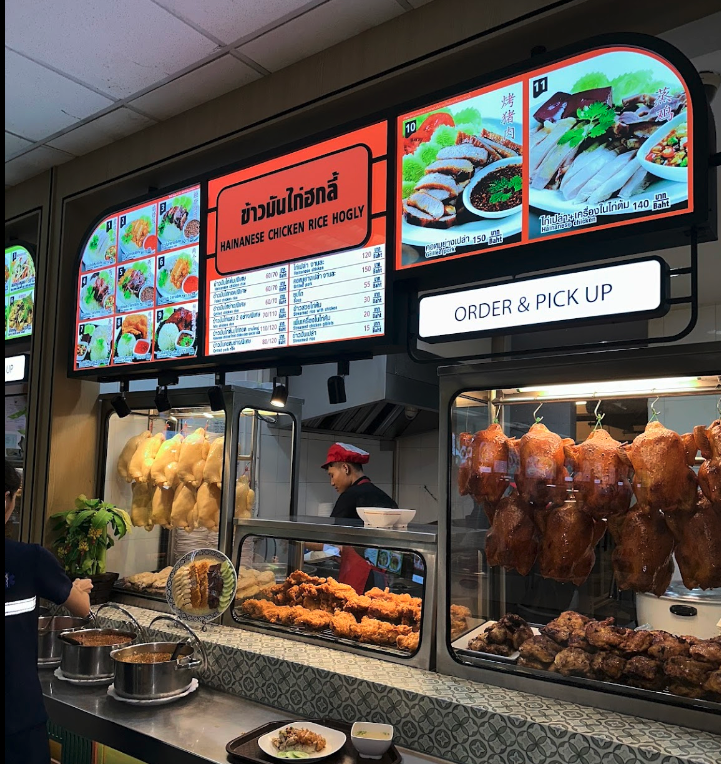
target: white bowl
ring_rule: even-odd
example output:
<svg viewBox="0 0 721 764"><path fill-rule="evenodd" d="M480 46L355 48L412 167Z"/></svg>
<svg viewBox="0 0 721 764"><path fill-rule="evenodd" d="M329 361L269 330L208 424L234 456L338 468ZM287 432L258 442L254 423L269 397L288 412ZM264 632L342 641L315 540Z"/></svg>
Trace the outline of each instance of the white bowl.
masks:
<svg viewBox="0 0 721 764"><path fill-rule="evenodd" d="M416 510L410 509L399 509L398 512L400 512L401 516L399 520L394 527L397 529L407 529L409 523L412 521L416 514Z"/></svg>
<svg viewBox="0 0 721 764"><path fill-rule="evenodd" d="M380 759L392 744L393 739L394 729L392 725L378 723L362 722L357 722L353 724L351 731L351 742L362 758L375 759Z"/></svg>
<svg viewBox="0 0 721 764"><path fill-rule="evenodd" d="M378 508L357 508L358 515L363 520L366 527L383 528L390 528L395 526L395 524L401 520L401 514L398 510Z"/></svg>
<svg viewBox="0 0 721 764"><path fill-rule="evenodd" d="M638 151L636 157L641 165L649 172L656 176L667 180L684 183L688 181L688 167L669 167L648 161L645 157L652 148L666 138L672 130L682 123L687 122L688 117L686 112L683 112L667 122L657 130L646 140Z"/></svg>
<svg viewBox="0 0 721 764"><path fill-rule="evenodd" d="M523 175L522 164L522 157L510 157L492 163L480 170L473 176L463 192L463 201L467 209L472 213L479 217L493 219L504 218L520 212L522 208L522 204L517 205L509 209L495 212L478 210L471 202L471 192L480 181L489 174L499 168L515 164L519 166L521 176Z"/></svg>

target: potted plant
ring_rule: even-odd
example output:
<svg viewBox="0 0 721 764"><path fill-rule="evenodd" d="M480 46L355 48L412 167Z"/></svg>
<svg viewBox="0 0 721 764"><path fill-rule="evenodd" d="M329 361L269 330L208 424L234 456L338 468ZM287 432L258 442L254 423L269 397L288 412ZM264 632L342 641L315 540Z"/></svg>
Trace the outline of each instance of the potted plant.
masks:
<svg viewBox="0 0 721 764"><path fill-rule="evenodd" d="M71 579L80 578L90 578L93 582L93 589L91 593L91 604L100 604L108 601L114 584L119 574L106 572L106 551L115 544L114 536L120 540L131 528L130 517L126 511L99 499L89 499L83 494L76 499L74 508L51 515L52 530L57 536L52 546L65 571ZM108 531L109 525L112 530L112 535Z"/></svg>

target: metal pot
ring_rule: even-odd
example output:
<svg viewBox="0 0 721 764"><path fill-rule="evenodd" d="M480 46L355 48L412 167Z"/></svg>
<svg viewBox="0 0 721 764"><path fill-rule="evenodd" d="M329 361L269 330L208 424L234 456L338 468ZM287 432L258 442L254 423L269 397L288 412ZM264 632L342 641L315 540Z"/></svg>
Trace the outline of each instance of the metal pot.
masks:
<svg viewBox="0 0 721 764"><path fill-rule="evenodd" d="M668 631L680 635L690 635L703 639L708 639L718 635L721 628L721 589L704 591L697 589L689 590L679 583L672 583L661 598L649 593L636 593L637 620L639 624L648 624L651 628Z"/></svg>
<svg viewBox="0 0 721 764"><path fill-rule="evenodd" d="M199 647L200 658L196 657L196 649L190 643L164 642L153 642L137 644L113 650L109 655L114 663L114 690L120 697L143 700L167 698L182 694L188 689L193 678L193 670L200 667L207 668L207 658L204 646L193 631L178 619L171 616L160 616L151 622L151 627L157 620L169 620L175 622L188 631ZM177 659L169 660L158 663L140 663L126 662L129 657L140 654L155 653L172 653L177 649Z"/></svg>
<svg viewBox="0 0 721 764"><path fill-rule="evenodd" d="M65 677L79 680L112 679L114 672L114 664L110 654L114 650L135 643L137 638L136 632L117 629L97 628L93 629L81 629L70 632L62 632L59 637L62 644L62 653L60 667L62 672ZM87 635L110 635L120 639L109 645L85 645L77 643L74 639Z"/></svg>
<svg viewBox="0 0 721 764"><path fill-rule="evenodd" d="M86 628L91 624L91 618L85 618L69 616L43 616L38 619L38 663L43 666L60 662L63 644L59 638L60 633Z"/></svg>

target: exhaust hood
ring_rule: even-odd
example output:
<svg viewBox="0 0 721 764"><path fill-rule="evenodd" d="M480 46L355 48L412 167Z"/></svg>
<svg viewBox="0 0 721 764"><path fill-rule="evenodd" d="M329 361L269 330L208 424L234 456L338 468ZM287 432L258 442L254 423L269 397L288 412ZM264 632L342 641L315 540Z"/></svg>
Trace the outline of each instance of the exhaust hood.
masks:
<svg viewBox="0 0 721 764"><path fill-rule="evenodd" d="M436 366L416 364L404 355L392 355L351 362L349 375L345 379L347 402L335 405L328 403L327 379L336 374L336 366L332 364L304 367L303 376L291 379L291 395L304 399L302 425L304 431L309 430L389 439L431 431L438 428L438 379Z"/></svg>

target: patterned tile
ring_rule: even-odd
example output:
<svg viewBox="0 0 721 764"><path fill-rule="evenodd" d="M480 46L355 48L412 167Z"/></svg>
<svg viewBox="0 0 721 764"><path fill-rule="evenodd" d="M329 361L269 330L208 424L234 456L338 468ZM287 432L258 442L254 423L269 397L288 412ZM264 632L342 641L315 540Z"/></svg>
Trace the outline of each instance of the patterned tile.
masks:
<svg viewBox="0 0 721 764"><path fill-rule="evenodd" d="M367 657L338 652L330 648L297 642L276 636L213 625L200 634L208 654L208 669L201 674L201 680L214 688L287 711L346 721L361 719L394 724L398 743L411 749L463 764L490 761L502 764L717 764L721 763L721 736L705 733L420 670ZM159 622L148 635L153 639L188 637L186 631L167 622ZM142 626L147 626L156 613L130 607Z"/></svg>

